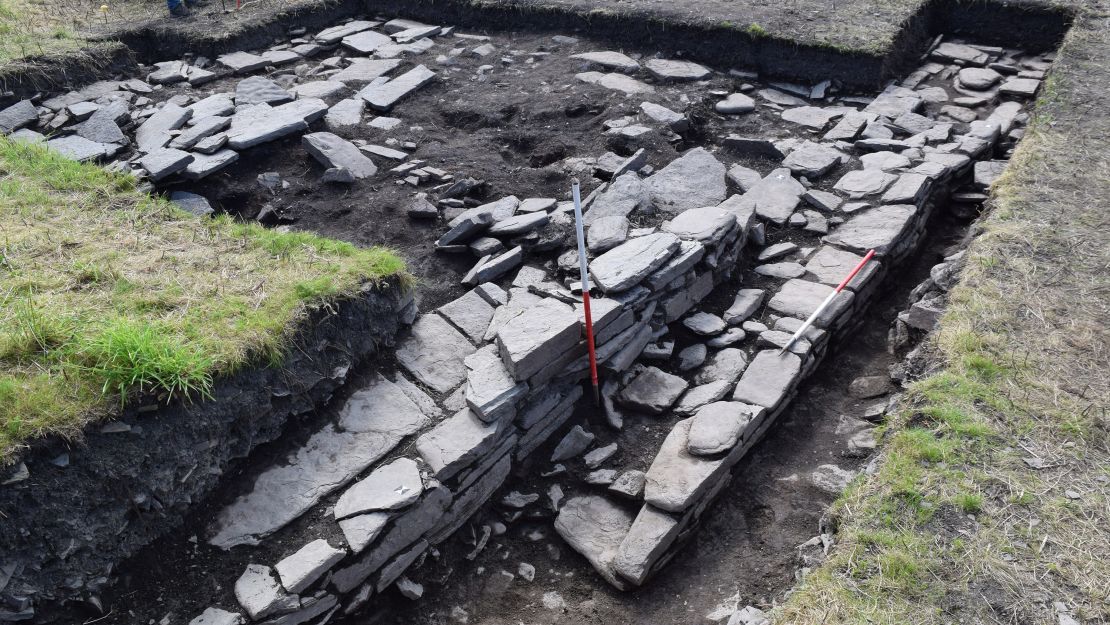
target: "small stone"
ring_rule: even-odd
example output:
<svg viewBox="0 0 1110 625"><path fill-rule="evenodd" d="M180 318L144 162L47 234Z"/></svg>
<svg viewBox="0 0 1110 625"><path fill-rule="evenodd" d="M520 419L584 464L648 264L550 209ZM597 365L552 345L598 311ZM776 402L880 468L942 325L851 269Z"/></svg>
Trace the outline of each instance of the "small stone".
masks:
<svg viewBox="0 0 1110 625"><path fill-rule="evenodd" d="M733 303L724 313L724 320L730 325L737 325L744 322L747 319L759 308L763 301L765 291L761 289L742 289L738 291Z"/></svg>
<svg viewBox="0 0 1110 625"><path fill-rule="evenodd" d="M424 587L420 584L413 581L407 577L402 577L396 582L396 586L401 595L408 599L413 600L421 598L424 592Z"/></svg>
<svg viewBox="0 0 1110 625"><path fill-rule="evenodd" d="M678 367L679 371L689 371L701 366L707 358L708 352L706 345L701 343L697 343L681 350L678 355L679 362Z"/></svg>
<svg viewBox="0 0 1110 625"><path fill-rule="evenodd" d="M257 564L250 564L234 584L234 593L237 600L248 613L252 620L259 620L265 617L294 611L301 607L297 597L286 593L282 588L270 567Z"/></svg>
<svg viewBox="0 0 1110 625"><path fill-rule="evenodd" d="M755 110L755 101L750 97L741 93L733 93L715 104L715 110L720 113L725 114L741 114L748 113Z"/></svg>
<svg viewBox="0 0 1110 625"><path fill-rule="evenodd" d="M333 547L324 539L318 539L310 542L293 554L283 559L274 566L283 586L287 592L295 594L300 593L308 588L336 564L346 556L347 550Z"/></svg>
<svg viewBox="0 0 1110 625"><path fill-rule="evenodd" d="M594 469L598 467L618 452L618 446L616 442L612 444L592 450L583 457L583 461L587 468Z"/></svg>
<svg viewBox="0 0 1110 625"><path fill-rule="evenodd" d="M746 331L740 328L733 327L726 330L724 333L709 340L706 344L709 348L718 349L732 345L742 341L746 338Z"/></svg>
<svg viewBox="0 0 1110 625"><path fill-rule="evenodd" d="M522 562L518 565L517 575L526 581L530 583L535 579L536 570L534 566L528 563Z"/></svg>
<svg viewBox="0 0 1110 625"><path fill-rule="evenodd" d="M725 348L712 355L705 366L698 373L695 379L696 384L705 384L716 381L726 381L734 384L747 367L747 359L743 351L737 348Z"/></svg>
<svg viewBox="0 0 1110 625"><path fill-rule="evenodd" d="M585 430L579 425L575 425L564 437L556 447L551 457L551 462L557 462L569 459L577 456L586 450L595 439L595 435Z"/></svg>
<svg viewBox="0 0 1110 625"><path fill-rule="evenodd" d="M646 481L646 475L643 471L637 470L630 470L619 475L609 486L608 490L622 496L632 499L638 499L642 497Z"/></svg>
<svg viewBox="0 0 1110 625"><path fill-rule="evenodd" d="M820 466L811 473L811 480L816 487L825 492L834 495L839 495L855 477L855 473L831 464L826 464Z"/></svg>
<svg viewBox="0 0 1110 625"><path fill-rule="evenodd" d="M890 382L888 376L863 376L852 381L849 386L849 394L858 399L867 399L883 395L889 392L890 388Z"/></svg>

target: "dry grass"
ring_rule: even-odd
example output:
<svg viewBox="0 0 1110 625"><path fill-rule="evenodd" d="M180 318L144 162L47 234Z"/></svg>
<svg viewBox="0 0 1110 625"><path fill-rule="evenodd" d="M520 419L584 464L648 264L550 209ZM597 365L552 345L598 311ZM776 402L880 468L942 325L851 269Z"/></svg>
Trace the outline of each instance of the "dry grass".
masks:
<svg viewBox="0 0 1110 625"><path fill-rule="evenodd" d="M17 145L0 138L0 465L26 440L47 434L75 435L84 424L142 392L164 400L181 395L202 396L216 377L261 359L279 362L289 335L311 306L354 293L366 282L404 274L403 261L380 247L368 250L304 233L284 233L223 218L203 221L133 190L133 179L70 161L39 147Z"/></svg>
<svg viewBox="0 0 1110 625"><path fill-rule="evenodd" d="M835 506L842 526L834 554L776 613L778 623L1058 623L1052 602L1061 602L1080 623L1110 621L1110 544L1106 527L1110 514L1110 335L1106 324L1110 289L1110 213L1104 207L1110 194L1109 93L1110 22L1105 3L1093 2L1067 38L1028 135L994 190L993 209L984 221L985 233L970 247L969 260L934 343L939 371L914 386L902 411L888 424L879 472L855 485Z"/></svg>

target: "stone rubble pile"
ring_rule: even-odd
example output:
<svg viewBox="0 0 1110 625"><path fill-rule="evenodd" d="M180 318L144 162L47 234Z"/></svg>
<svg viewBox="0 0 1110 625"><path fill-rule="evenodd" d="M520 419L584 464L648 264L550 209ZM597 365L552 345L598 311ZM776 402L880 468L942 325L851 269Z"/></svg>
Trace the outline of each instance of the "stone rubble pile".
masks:
<svg viewBox="0 0 1110 625"><path fill-rule="evenodd" d="M303 132L321 119L330 130L360 125L366 108L382 115L436 78L436 73L420 63L405 70L406 58L422 54L436 46L432 38L453 34L453 28L421 25L403 19L384 21L353 20L310 36L295 36L258 54L243 51L224 54L213 61L201 56L155 64L145 79L107 80L38 102L26 99L0 111L0 133L20 141L41 142L74 160L108 162L108 168L130 172L155 184L178 178L198 180L224 170L237 161L240 151ZM325 167L324 181L348 182L376 175L377 167L368 156L390 163L400 182L416 186L431 182L446 184L454 179L448 173L408 159L408 152L358 141L350 142L326 131L304 135L304 148ZM239 80L231 91L209 91L208 82L265 71ZM397 118L380 115L366 125L387 130L401 123ZM191 89L160 102L154 101L165 88L187 83ZM317 63L311 58L331 54Z"/></svg>
<svg viewBox="0 0 1110 625"><path fill-rule="evenodd" d="M813 137L768 142L757 150L783 163L765 176L739 165L729 168L711 151L696 147L656 172L636 152L602 173L609 179L584 201L591 242L590 271L600 293L593 306L599 363L604 370L606 418L619 429L623 414L680 415L646 471L602 469L618 450L615 445L597 446L595 435L576 425L555 448L550 463L581 460L591 470L585 485L601 492L565 496L553 486L546 505L558 511L554 529L618 589L640 585L669 561L717 493L729 484L734 466L764 434L824 356L830 341L850 331L888 271L916 249L935 204L933 196L971 175L980 190L1000 173L988 159L1000 142L1018 139L1025 116L1019 101L1002 102L979 121L943 121L925 114L925 103L940 101L944 89L904 85L892 86L860 109L842 105L818 107L777 90L758 105L785 108L782 118ZM401 371L356 393L327 437L367 433L381 438L386 415L392 416L385 441L329 482L335 491L369 467L369 475L342 491L332 513L346 543L343 547L313 541L270 567L251 565L241 580L241 607L250 615L317 614L332 610L354 611L394 583L416 584L403 576L493 498L513 468L564 427L580 398L588 367L574 251L568 249L553 270L525 264L525 248L551 222L569 223L569 205L554 199L508 197L471 208L452 206L438 249L479 255L479 261L463 280L472 290L418 319L396 352ZM304 508L273 497L247 502L265 483L220 515L212 540L225 546L258 540ZM755 252L755 273L780 282L777 288L741 288L721 316L697 309L700 302L741 268L741 252L749 242L762 247L767 231L794 230L818 244L781 241ZM789 352L779 353L788 338L869 248L879 255ZM930 62L922 70L931 81L955 79L956 90L986 84L957 66ZM514 519L527 506L540 504L540 496L512 493L501 500ZM676 354L669 334L674 323L704 341ZM626 59L593 52L583 61L636 72ZM416 438L399 459L371 468L403 437ZM645 103L644 115L671 129L682 121ZM632 228L628 217L662 216L658 227ZM726 150L743 151L762 140L725 140ZM683 377L660 369L671 357L680 359ZM258 510L272 511L265 527L237 520L258 518ZM986 51L983 63L1006 63L1002 53ZM488 525L475 542L476 554L489 538ZM948 264L937 272L944 284L952 277ZM517 269L506 289L495 284ZM653 73L679 70L657 63ZM834 181L821 178L850 166ZM682 75L703 76L687 66Z"/></svg>

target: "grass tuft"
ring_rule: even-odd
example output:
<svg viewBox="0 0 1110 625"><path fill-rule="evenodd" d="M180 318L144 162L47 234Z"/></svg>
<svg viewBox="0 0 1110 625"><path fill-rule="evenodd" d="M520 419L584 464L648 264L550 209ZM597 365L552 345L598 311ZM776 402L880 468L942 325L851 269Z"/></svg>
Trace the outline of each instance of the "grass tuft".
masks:
<svg viewBox="0 0 1110 625"><path fill-rule="evenodd" d="M42 147L0 140L0 436L0 465L31 438L48 434L76 435L85 424L144 394L163 400L207 397L216 378L254 363L279 363L293 330L312 307L357 293L364 284L389 278L407 282L404 263L394 252L380 248L364 249L308 233L285 233L223 217L203 221L162 200L137 193L133 178L72 161Z"/></svg>

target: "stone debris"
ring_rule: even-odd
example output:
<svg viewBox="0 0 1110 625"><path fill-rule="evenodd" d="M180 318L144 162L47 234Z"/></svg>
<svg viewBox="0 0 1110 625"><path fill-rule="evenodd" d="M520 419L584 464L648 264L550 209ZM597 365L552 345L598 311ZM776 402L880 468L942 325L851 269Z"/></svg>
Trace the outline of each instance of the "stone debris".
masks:
<svg viewBox="0 0 1110 625"><path fill-rule="evenodd" d="M250 564L234 585L234 593L237 601L245 609L252 620L259 620L266 617L293 612L301 606L296 595L290 595L285 592L271 568L264 565Z"/></svg>
<svg viewBox="0 0 1110 625"><path fill-rule="evenodd" d="M346 168L357 180L370 177L377 173L377 168L372 161L368 158L352 143L329 132L317 132L302 136L302 145L313 157L325 167L334 168Z"/></svg>
<svg viewBox="0 0 1110 625"><path fill-rule="evenodd" d="M613 566L622 542L632 525L633 515L603 496L591 495L569 499L559 512L555 522L555 530L570 546L584 556L610 583L619 588L628 588L628 583L616 575Z"/></svg>
<svg viewBox="0 0 1110 625"><path fill-rule="evenodd" d="M637 72L640 68L639 63L633 59L621 53L613 51L599 51L574 54L569 57L572 59L577 59L585 62L591 65L595 65L607 70L611 70L631 74Z"/></svg>
<svg viewBox="0 0 1110 625"><path fill-rule="evenodd" d="M662 81L679 82L702 80L706 79L712 74L711 70L693 62L662 59L650 59L643 65L654 77Z"/></svg>
<svg viewBox="0 0 1110 625"><path fill-rule="evenodd" d="M717 102L714 106L715 110L719 113L733 115L749 113L755 110L755 101L750 97L741 93L732 93L722 100Z"/></svg>
<svg viewBox="0 0 1110 625"><path fill-rule="evenodd" d="M409 506L418 500L423 491L423 484L419 469L415 461L407 458L401 458L377 469L366 478L358 482L344 492L335 505L333 514L336 520L373 511L395 510Z"/></svg>
<svg viewBox="0 0 1110 625"><path fill-rule="evenodd" d="M318 539L308 543L295 553L279 561L274 567L285 590L293 594L298 594L307 589L316 581L336 564L347 554L346 550L334 548L325 539Z"/></svg>
<svg viewBox="0 0 1110 625"><path fill-rule="evenodd" d="M581 454L592 444L595 439L595 435L585 430L580 426L576 425L566 434L556 447L550 459L553 463L576 457Z"/></svg>
<svg viewBox="0 0 1110 625"><path fill-rule="evenodd" d="M378 111L388 112L402 99L435 79L437 74L423 65L418 66L382 84L376 84L372 83L359 92L359 96L366 100L370 107Z"/></svg>
<svg viewBox="0 0 1110 625"><path fill-rule="evenodd" d="M643 82L620 73L607 73L590 71L576 74L575 78L579 81L599 86L608 89L622 92L630 95L635 94L654 93L654 87Z"/></svg>

